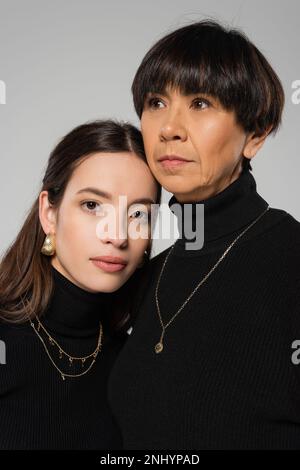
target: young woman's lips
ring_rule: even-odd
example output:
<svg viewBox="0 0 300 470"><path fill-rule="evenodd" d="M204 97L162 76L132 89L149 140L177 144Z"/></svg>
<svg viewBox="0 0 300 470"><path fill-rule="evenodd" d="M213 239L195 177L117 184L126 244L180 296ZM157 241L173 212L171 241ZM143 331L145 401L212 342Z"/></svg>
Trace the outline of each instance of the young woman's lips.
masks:
<svg viewBox="0 0 300 470"><path fill-rule="evenodd" d="M91 259L91 260L95 266L101 269L106 272L117 272L123 270L126 266L125 264L117 263L113 263L100 260Z"/></svg>

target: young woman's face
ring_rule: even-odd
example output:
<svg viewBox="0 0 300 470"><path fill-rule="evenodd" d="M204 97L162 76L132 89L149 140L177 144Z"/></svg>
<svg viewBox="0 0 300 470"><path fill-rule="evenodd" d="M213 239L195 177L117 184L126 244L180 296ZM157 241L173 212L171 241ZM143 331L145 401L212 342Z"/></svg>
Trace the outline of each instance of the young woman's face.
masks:
<svg viewBox="0 0 300 470"><path fill-rule="evenodd" d="M186 96L175 90L169 88L165 95L149 94L146 99L141 119L141 126L148 163L154 176L164 188L174 194L180 202L186 202L205 199L221 191L239 176L241 169L242 154L249 158L258 150L258 143L252 139L252 135L247 136L243 129L236 123L235 114L224 109L217 99L201 94ZM181 163L177 160L161 162L160 158L167 155L173 155L181 157L187 161Z"/></svg>
<svg viewBox="0 0 300 470"><path fill-rule="evenodd" d="M146 163L133 153L96 153L84 159L75 169L67 186L61 203L57 211L48 206L47 190L40 193L40 219L45 233L55 233L56 251L51 260L53 266L75 284L82 288L91 292L113 292L121 287L142 263L144 252L148 247L151 234L150 218L151 212L151 204L156 203L157 191L156 183ZM111 270L119 266L113 264L96 263L91 259L105 256L119 257L127 264L120 270ZM140 224L137 228L146 238L132 236L135 224ZM119 195L128 197L120 204Z"/></svg>

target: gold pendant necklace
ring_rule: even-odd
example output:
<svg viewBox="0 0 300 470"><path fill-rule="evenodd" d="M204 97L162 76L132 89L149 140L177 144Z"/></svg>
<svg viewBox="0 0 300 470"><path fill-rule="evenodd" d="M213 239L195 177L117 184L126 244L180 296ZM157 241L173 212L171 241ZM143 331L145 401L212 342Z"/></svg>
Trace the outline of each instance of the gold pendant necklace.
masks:
<svg viewBox="0 0 300 470"><path fill-rule="evenodd" d="M156 353L160 353L163 349L163 338L165 333L165 329L163 326L163 330L159 341L155 346L155 351Z"/></svg>
<svg viewBox="0 0 300 470"><path fill-rule="evenodd" d="M164 347L163 342L164 337L166 328L170 325L177 316L184 308L199 288L209 277L221 262L226 256L231 249L241 236L245 234L269 209L269 204L266 209L245 229L236 237L226 249L215 264L199 283L197 285L188 297L170 320L164 325L161 314L158 298L158 288L160 284L161 278L166 265L168 259L175 246L175 242L167 254L160 272L158 280L155 291L155 295L156 305L160 323L162 328L162 332L159 341L154 348L156 355L162 352Z"/></svg>

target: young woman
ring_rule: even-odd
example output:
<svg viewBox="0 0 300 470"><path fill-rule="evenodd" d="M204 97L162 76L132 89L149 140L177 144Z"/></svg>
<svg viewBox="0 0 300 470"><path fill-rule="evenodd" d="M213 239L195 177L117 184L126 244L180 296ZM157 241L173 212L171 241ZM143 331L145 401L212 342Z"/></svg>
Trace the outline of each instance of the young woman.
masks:
<svg viewBox="0 0 300 470"><path fill-rule="evenodd" d="M0 338L6 348L6 365L1 365L0 396L0 449L116 449L122 447L122 439L107 402L106 393L107 379L114 360L126 340L133 300L141 277L149 260L151 245L151 204L160 202L160 187L154 179L147 165L140 132L130 124L111 121L97 121L79 126L63 138L51 153L40 193L16 239L4 255L0 268ZM144 237L131 236L132 223ZM106 230L115 221L115 230Z"/></svg>
<svg viewBox="0 0 300 470"><path fill-rule="evenodd" d="M169 204L179 214L191 205L192 217L178 219L180 236L172 247L151 260L147 287L130 337L114 365L109 382L109 400L122 431L125 449L199 449L300 448L300 374L299 357L300 323L300 223L284 210L272 208L257 192L250 161L262 146L268 134L277 130L281 120L284 96L280 80L266 59L243 33L225 28L213 21L202 21L176 30L157 42L145 56L136 74L132 88L135 107L140 118L148 164L157 180L173 195ZM196 250L188 248L186 229L197 226L197 211L204 205L204 245ZM288 166L288 155L283 155Z"/></svg>

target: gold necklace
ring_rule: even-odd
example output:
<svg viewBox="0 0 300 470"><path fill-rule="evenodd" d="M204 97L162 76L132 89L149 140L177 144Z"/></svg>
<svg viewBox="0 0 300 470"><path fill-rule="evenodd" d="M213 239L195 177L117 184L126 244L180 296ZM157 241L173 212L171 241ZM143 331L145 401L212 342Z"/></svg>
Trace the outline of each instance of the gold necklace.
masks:
<svg viewBox="0 0 300 470"><path fill-rule="evenodd" d="M48 332L37 317L38 327L36 327L32 320L30 324L42 343L45 350L52 364L60 374L63 380L65 380L65 377L77 377L85 375L92 367L96 360L98 354L101 349L102 343L103 329L101 321L100 326L99 335L96 348L91 354L81 357L72 356L65 352L64 350L57 342ZM41 327L48 337L49 343L53 346L57 346L59 353L59 358L62 359L64 354L68 358L70 367L71 365L72 367L73 361L81 361L83 368L86 360L93 357L93 359L91 363L86 370L81 373L77 374L69 374L62 371L57 365L52 358L46 345L44 339L40 336L40 331Z"/></svg>
<svg viewBox="0 0 300 470"><path fill-rule="evenodd" d="M208 278L221 262L241 236L245 234L268 210L270 206L266 206L268 207L245 229L240 233L226 249L215 264L199 283L197 285L192 292L188 297L170 320L164 325L162 318L158 300L158 289L162 275L166 265L168 259L175 246L175 242L172 246L166 257L161 270L158 280L155 292L155 297L157 310L160 322L162 329L162 333L159 340L154 349L157 354L163 351L163 340L165 333L166 329L183 309L193 296L199 288Z"/></svg>

